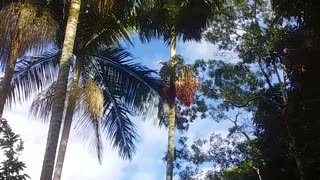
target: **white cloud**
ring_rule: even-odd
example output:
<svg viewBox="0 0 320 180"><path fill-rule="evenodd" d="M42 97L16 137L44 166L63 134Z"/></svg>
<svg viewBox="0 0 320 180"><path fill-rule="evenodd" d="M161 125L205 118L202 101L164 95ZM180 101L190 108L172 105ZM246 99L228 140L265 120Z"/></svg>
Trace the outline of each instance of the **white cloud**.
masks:
<svg viewBox="0 0 320 180"><path fill-rule="evenodd" d="M217 46L207 41L203 40L199 42L192 41L183 43L184 42L179 42L177 45L177 53L180 54L186 59L187 63L191 63L198 59L202 59L206 60L210 59L221 60L228 62L236 62L239 60L237 56L234 51L219 50Z"/></svg>

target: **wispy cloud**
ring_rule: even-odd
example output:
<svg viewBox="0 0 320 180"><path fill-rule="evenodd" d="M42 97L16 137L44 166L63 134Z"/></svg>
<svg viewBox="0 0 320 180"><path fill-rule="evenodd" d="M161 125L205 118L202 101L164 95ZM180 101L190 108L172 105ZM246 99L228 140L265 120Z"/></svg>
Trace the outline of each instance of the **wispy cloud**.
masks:
<svg viewBox="0 0 320 180"><path fill-rule="evenodd" d="M202 40L199 42L192 41L183 43L184 42L179 42L177 45L177 53L181 55L185 58L187 63L191 63L195 61L195 60L202 59L206 60L210 59L221 60L228 62L237 62L239 59L236 53L232 51L224 50L220 50L217 45L215 45L205 40Z"/></svg>

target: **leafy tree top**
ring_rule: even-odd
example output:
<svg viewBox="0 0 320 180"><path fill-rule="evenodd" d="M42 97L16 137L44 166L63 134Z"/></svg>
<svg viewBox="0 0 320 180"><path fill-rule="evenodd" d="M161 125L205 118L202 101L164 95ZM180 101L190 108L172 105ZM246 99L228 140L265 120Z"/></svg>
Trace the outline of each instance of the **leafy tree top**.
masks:
<svg viewBox="0 0 320 180"><path fill-rule="evenodd" d="M24 149L23 142L19 135L18 135L14 133L6 120L2 118L1 120L0 118L0 147L3 151L6 158L3 162L0 163L0 179L13 180L25 180L29 178L31 178L26 174L22 173L22 172L26 167L25 163L19 160L19 158L18 158L20 154L23 150Z"/></svg>

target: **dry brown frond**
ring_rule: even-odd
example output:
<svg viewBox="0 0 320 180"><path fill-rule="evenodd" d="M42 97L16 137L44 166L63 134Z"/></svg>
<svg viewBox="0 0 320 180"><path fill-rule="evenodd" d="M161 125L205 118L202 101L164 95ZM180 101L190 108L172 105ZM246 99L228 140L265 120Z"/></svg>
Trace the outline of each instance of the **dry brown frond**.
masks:
<svg viewBox="0 0 320 180"><path fill-rule="evenodd" d="M2 58L2 63L6 63L7 57L8 52L10 51L10 47L12 47L13 43L17 44L18 50L17 50L19 58L28 51L32 53L38 53L42 51L49 43L54 41L57 28L57 24L53 18L49 10L42 7L37 7L31 4L18 2L19 3L12 3L8 5L3 9L0 12L0 61Z"/></svg>

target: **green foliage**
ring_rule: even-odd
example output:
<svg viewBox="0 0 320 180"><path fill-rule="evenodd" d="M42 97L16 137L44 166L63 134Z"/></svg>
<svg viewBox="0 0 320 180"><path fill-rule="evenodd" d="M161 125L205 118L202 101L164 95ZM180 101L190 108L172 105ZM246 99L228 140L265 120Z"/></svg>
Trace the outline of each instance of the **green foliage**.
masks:
<svg viewBox="0 0 320 180"><path fill-rule="evenodd" d="M238 140L239 136L229 136L227 139L218 134L213 133L208 139L204 139L195 141L190 147L187 144L187 137L182 137L179 142L181 148L177 150L177 156L176 165L180 179L192 179L203 174L208 177L215 174L219 176L224 179L237 179L242 176L245 179L255 179L257 176L255 171L265 165L257 148L257 141L255 140L242 142ZM210 165L214 169L218 169L206 172L202 172L201 169L205 165Z"/></svg>
<svg viewBox="0 0 320 180"><path fill-rule="evenodd" d="M202 83L201 93L197 98L198 102L195 106L203 116L217 121L228 120L234 125L230 130L230 134L238 134L255 143L242 146L238 146L243 154L250 154L246 160L224 171L210 174L215 178L220 179L226 178L233 179L250 179L248 170L254 164L258 165L262 179L316 179L319 172L319 126L317 122L319 106L319 89L318 85L320 73L319 53L319 27L316 21L320 11L314 10L320 6L318 2L311 0L298 0L290 2L284 0L264 1L249 1L229 0L221 18L212 20L212 26L206 34L206 39L224 49L234 49L238 54L241 62L232 64L216 61L196 61L195 70ZM183 174L190 176L202 170L187 167Z"/></svg>
<svg viewBox="0 0 320 180"><path fill-rule="evenodd" d="M1 162L0 167L0 179L11 180L25 180L31 178L26 174L22 174L23 171L26 167L25 163L19 160L19 156L21 152L22 152L24 148L22 139L17 135L13 132L7 121L5 119L1 119L0 122L0 147L3 151L6 158Z"/></svg>
<svg viewBox="0 0 320 180"><path fill-rule="evenodd" d="M219 10L223 4L223 1L219 0L211 0L207 1L203 0L158 0L144 0L139 2L139 7L136 11L136 16L135 18L137 29L140 35L141 39L149 41L153 38L163 38L167 43L169 40L172 32L176 33L177 37L183 39L184 41L189 40L201 40L202 32L206 29L209 19L214 16L217 16Z"/></svg>

